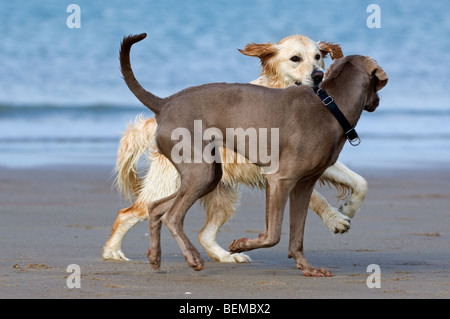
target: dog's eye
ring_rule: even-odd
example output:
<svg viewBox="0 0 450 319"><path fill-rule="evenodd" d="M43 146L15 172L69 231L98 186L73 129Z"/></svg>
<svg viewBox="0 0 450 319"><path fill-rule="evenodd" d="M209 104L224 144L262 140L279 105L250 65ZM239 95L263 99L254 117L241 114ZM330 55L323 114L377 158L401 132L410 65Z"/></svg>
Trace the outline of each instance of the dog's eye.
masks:
<svg viewBox="0 0 450 319"><path fill-rule="evenodd" d="M318 53L315 57L316 60L320 60L321 57Z"/></svg>
<svg viewBox="0 0 450 319"><path fill-rule="evenodd" d="M293 62L301 62L302 60L302 58L298 56L294 56L289 59Z"/></svg>

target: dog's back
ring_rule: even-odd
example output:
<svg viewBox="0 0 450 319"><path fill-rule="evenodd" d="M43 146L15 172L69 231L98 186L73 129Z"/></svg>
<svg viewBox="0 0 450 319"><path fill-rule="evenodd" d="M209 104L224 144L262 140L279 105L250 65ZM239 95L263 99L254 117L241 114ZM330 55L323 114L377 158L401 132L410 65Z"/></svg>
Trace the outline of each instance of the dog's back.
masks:
<svg viewBox="0 0 450 319"><path fill-rule="evenodd" d="M266 167L271 171L277 167L275 163L279 154L279 149L289 145L301 154L309 154L313 153L318 142L326 149L336 148L337 138L331 138L327 131L338 125L330 113L323 106L320 100L310 88L305 86L294 86L284 89L276 89L248 84L237 84L215 83L189 88L167 98L164 102L158 117L158 129L156 135L157 145L168 157L177 146L178 142L185 143L189 138L189 154L195 157L195 145L202 146L202 151L210 141L211 136L206 134L206 130L212 128L218 130L219 134L214 134L214 146L222 146L242 155L253 163ZM308 136L314 136L314 143L309 139L304 138ZM182 140L178 132L188 132L188 135L182 134ZM196 161L191 157L190 161Z"/></svg>
<svg viewBox="0 0 450 319"><path fill-rule="evenodd" d="M296 113L300 113L307 117L309 109L321 109L320 102L311 89L305 86L299 87L295 86L284 89L275 89L250 84L232 83L214 83L188 88L167 98L159 114L158 122L169 122L176 127L184 127L195 120L202 120L205 127L215 127L221 130L228 128L261 128L276 127L284 127Z"/></svg>

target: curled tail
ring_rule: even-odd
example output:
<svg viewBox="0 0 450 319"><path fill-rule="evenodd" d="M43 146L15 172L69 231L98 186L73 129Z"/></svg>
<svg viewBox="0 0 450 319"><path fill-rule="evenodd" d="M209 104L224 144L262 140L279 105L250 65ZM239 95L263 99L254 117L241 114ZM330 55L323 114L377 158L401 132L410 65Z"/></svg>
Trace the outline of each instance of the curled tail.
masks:
<svg viewBox="0 0 450 319"><path fill-rule="evenodd" d="M124 38L121 45L120 54L120 59L121 71L124 79L127 85L131 91L138 99L142 103L157 115L159 114L162 104L163 99L158 97L144 89L136 79L132 70L130 60L130 51L133 44L138 42L142 40L147 36L146 33L143 33L138 35L131 35Z"/></svg>
<svg viewBox="0 0 450 319"><path fill-rule="evenodd" d="M120 194L131 201L133 195L136 199L137 198L142 187L142 181L139 177L138 172L138 163L142 156L149 151L152 151L152 142L156 129L157 125L154 118L146 119L141 116L140 115L136 120L134 124L129 124L120 141L117 156L115 168L117 176L116 175L115 185Z"/></svg>

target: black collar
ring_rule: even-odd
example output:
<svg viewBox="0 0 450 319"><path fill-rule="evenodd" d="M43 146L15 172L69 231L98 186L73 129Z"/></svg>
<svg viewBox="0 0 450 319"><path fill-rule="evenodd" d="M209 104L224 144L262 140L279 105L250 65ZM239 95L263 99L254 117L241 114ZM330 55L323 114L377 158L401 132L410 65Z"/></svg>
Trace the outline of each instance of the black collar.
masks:
<svg viewBox="0 0 450 319"><path fill-rule="evenodd" d="M358 146L361 142L359 137L355 129L351 125L346 118L332 98L321 88L317 91L317 95L321 98L323 104L327 107L337 120L340 124L344 131L346 137L352 146Z"/></svg>

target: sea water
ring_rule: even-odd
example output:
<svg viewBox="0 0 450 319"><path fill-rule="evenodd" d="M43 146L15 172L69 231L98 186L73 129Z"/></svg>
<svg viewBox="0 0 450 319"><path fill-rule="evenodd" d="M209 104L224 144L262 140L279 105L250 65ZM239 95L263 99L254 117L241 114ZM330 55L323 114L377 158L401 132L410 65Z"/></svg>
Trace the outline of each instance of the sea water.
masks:
<svg viewBox="0 0 450 319"><path fill-rule="evenodd" d="M167 96L189 86L213 82L250 82L260 75L260 65L258 59L242 55L237 50L249 43L277 42L288 35L303 34L316 41L325 40L340 44L345 54L369 55L376 59L389 76L389 84L380 92L381 104L374 113L364 112L357 128L363 143L357 147L345 146L339 159L351 167L380 167L401 168L446 166L450 160L450 78L449 74L450 48L450 1L361 0L305 1L279 0L213 0L184 1L166 0L107 0L34 1L0 1L0 167L25 167L66 164L97 164L113 166L121 133L141 113L148 117L153 115L130 93L121 77L118 58L120 42L124 35L146 32L148 37L132 49L132 63L136 76L145 88L159 96ZM76 12L80 28L72 28L70 22ZM70 4L77 4L79 12L67 10ZM379 11L367 10L374 3ZM377 19L377 28L370 23Z"/></svg>

